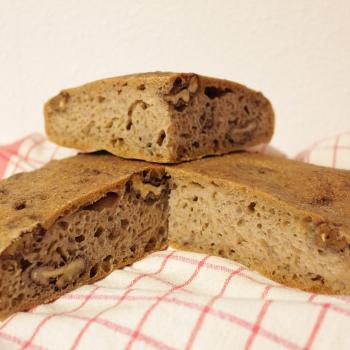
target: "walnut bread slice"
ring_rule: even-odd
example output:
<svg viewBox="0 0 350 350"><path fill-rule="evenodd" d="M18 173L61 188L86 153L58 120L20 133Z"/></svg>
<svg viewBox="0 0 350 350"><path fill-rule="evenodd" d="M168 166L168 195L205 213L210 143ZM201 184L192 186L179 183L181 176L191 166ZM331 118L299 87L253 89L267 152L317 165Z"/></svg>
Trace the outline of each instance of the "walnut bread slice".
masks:
<svg viewBox="0 0 350 350"><path fill-rule="evenodd" d="M0 182L0 315L4 317L14 312L26 310L39 304L52 301L64 293L84 284L93 282L109 274L112 270L132 263L153 251L163 249L167 247L168 195L168 182L164 170L141 162L133 162L119 159L109 155L81 155L59 161L53 161L43 168L33 172L19 174Z"/></svg>
<svg viewBox="0 0 350 350"><path fill-rule="evenodd" d="M197 251L232 259L249 267L278 282L308 291L336 294L350 294L350 171L344 171L310 165L295 161L256 154L242 153L204 159L167 168L176 187L171 191L169 226L168 232L170 244L178 248Z"/></svg>
<svg viewBox="0 0 350 350"><path fill-rule="evenodd" d="M337 294L350 294L350 172L315 166L260 154L236 153L219 157L213 157L166 167L142 162L125 160L102 153L74 157L51 162L40 170L16 175L0 182L0 312L2 316L56 299L62 294L87 283L91 283L109 274L112 270L130 264L153 251L166 248L169 244L179 248L207 253L232 259L260 272L273 280L308 291Z"/></svg>
<svg viewBox="0 0 350 350"><path fill-rule="evenodd" d="M207 155L222 154L260 144L270 142L274 129L274 114L271 104L263 95L244 86L230 81L207 77L191 73L170 73L154 72L111 78L97 81L75 88L64 90L46 103L44 110L47 134L51 141L63 146L77 148L81 150L106 150L121 157L146 160L163 163L172 163L201 158Z"/></svg>

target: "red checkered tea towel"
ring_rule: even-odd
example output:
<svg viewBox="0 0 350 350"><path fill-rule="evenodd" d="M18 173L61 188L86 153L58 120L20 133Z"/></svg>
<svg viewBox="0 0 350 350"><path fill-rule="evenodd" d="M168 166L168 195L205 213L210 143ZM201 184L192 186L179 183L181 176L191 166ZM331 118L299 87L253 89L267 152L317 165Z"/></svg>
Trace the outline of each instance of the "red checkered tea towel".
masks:
<svg viewBox="0 0 350 350"><path fill-rule="evenodd" d="M221 258L171 249L155 253L128 267L114 272L103 280L65 295L53 303L40 306L26 313L18 313L0 324L0 349L165 349L343 349L350 349L350 339L346 334L350 326L350 297L316 295L281 286L238 264ZM0 177L7 177L17 172L31 170L40 166L53 158L62 158L75 152L52 145L39 135L31 135L11 145L0 147ZM350 168L350 132L315 143L311 148L299 155L299 159L325 165ZM263 147L259 150L269 152L269 148Z"/></svg>

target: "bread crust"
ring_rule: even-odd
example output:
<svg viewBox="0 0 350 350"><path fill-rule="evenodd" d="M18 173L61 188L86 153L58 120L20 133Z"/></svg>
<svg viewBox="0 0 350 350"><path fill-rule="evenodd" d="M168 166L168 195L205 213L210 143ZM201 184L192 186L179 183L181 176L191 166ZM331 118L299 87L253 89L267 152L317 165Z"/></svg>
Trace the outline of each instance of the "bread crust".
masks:
<svg viewBox="0 0 350 350"><path fill-rule="evenodd" d="M123 158L139 159L159 163L175 163L204 157L208 155L219 155L271 141L275 126L274 111L269 101L260 93L248 88L244 85L226 80L203 76L193 73L152 72L135 74L99 80L74 88L63 90L44 105L45 126L46 132L50 140L62 146L75 148L86 151L103 149ZM132 117L132 111L135 104L145 109L140 111L138 130L136 124L127 124ZM164 131L165 140L157 138ZM79 104L86 106L79 109ZM148 122L154 117L153 123ZM212 137L207 136L212 133Z"/></svg>

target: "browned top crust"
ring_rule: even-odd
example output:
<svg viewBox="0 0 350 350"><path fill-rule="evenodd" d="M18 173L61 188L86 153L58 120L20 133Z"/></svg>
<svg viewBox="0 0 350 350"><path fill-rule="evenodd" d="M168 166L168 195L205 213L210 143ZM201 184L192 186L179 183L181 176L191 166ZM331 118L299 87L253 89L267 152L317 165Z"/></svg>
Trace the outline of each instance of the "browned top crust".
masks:
<svg viewBox="0 0 350 350"><path fill-rule="evenodd" d="M207 81L211 81L220 82L224 87L228 84L233 84L237 87L248 89L253 92L253 89L249 88L242 84L225 79L200 75L195 73L190 72L184 73L186 72L168 72L157 71L151 72L138 73L95 80L74 88L66 89L62 92L71 92L74 90L80 90L85 87L90 86L103 84L107 83L114 82L119 85L125 84L125 86L129 84L133 86L139 86L136 84L140 83L139 89L143 90L142 84L147 83L148 86L160 87L160 91L168 93L169 91L169 88L174 89L175 86L174 83L177 78L182 77L185 81L189 80L194 77L199 77L196 79L203 79ZM169 92L174 93L179 92L174 90ZM53 101L52 99L47 102ZM179 89L181 88L179 85Z"/></svg>
<svg viewBox="0 0 350 350"><path fill-rule="evenodd" d="M0 252L4 250L11 242L25 232L31 231L39 226L47 228L60 216L80 206L94 202L119 184L124 182L132 174L152 167L152 165L142 162L125 160L106 154L92 154L88 155L81 155L57 161L52 161L41 169L31 172L18 174L0 182Z"/></svg>
<svg viewBox="0 0 350 350"><path fill-rule="evenodd" d="M157 71L153 72L149 72L132 74L96 80L79 86L62 90L59 94L47 101L44 106L44 114L46 119L51 111L64 111L66 104L73 94L83 91L91 91L105 85L110 86L115 86L124 87L129 86L136 87L137 90L144 90L147 84L148 90L154 91L163 100L164 96L167 102L173 102L172 98L184 89L195 90L191 92L198 92L200 83L210 84L211 83L217 86L215 90L216 95L211 98L218 97L227 93L232 88L253 95L263 97L264 103L270 109L271 127L269 139L271 139L274 129L274 113L270 102L264 97L262 93L248 87L242 84L228 80L212 77L205 76L194 73L164 72ZM179 86L178 81L183 81Z"/></svg>
<svg viewBox="0 0 350 350"><path fill-rule="evenodd" d="M232 183L248 190L274 198L279 206L286 207L293 213L304 211L306 219L310 216L322 225L327 224L342 228L342 232L350 241L350 171L317 166L283 158L253 153L236 153L218 157L212 157L174 166L172 172L175 176L180 172L191 172L194 180L198 176L206 176L219 184L223 179L225 183Z"/></svg>

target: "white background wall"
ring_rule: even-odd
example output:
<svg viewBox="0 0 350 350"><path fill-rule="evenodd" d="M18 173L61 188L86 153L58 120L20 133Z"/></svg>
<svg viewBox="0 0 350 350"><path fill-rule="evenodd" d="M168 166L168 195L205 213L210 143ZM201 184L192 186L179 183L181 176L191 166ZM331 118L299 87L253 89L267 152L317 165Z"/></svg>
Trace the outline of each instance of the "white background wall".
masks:
<svg viewBox="0 0 350 350"><path fill-rule="evenodd" d="M119 0L77 1L49 0L0 0L0 143L9 142L32 131L43 131L42 106L44 101L61 89L104 77L142 71L162 70L189 71L235 80L262 91L273 101L277 117L277 129L272 143L290 154L294 154L317 139L341 131L350 130L350 1L344 0L321 1L311 0L255 0L211 0L155 0L151 1Z"/></svg>

